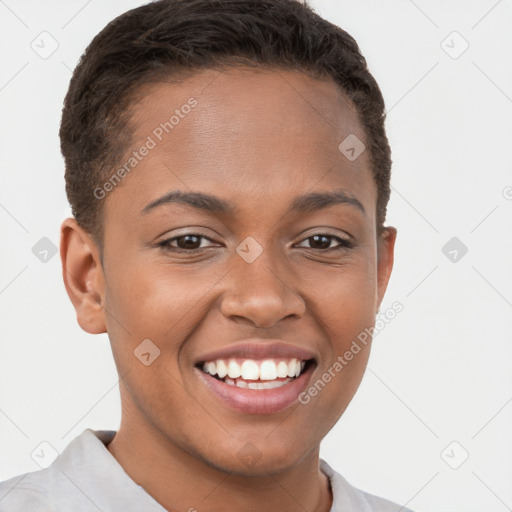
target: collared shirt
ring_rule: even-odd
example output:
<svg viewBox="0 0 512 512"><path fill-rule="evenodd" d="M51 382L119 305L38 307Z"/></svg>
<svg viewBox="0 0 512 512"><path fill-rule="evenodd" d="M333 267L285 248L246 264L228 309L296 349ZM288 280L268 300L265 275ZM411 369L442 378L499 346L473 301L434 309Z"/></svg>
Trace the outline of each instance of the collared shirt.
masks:
<svg viewBox="0 0 512 512"><path fill-rule="evenodd" d="M0 483L0 512L167 512L142 486L131 479L107 448L117 431L86 429L69 444L48 468L20 475ZM320 458L320 469L329 478L333 496L332 512L412 512L391 502L356 489Z"/></svg>

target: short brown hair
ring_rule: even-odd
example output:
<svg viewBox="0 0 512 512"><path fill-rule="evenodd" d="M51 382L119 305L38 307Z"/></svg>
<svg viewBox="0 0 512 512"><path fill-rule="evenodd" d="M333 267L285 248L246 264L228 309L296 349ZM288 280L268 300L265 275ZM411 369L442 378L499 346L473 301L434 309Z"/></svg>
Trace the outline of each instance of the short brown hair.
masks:
<svg viewBox="0 0 512 512"><path fill-rule="evenodd" d="M103 201L96 199L93 191L108 179L130 145L131 135L128 125L130 108L141 85L168 76L172 77L188 72L234 64L244 60L259 66L299 70L316 77L332 78L342 89L355 106L366 135L373 175L378 189L377 210L377 228L381 228L385 219L390 190L391 153L385 130L385 105L379 86L371 74L355 40L345 31L322 18L307 4L298 0L159 0L131 10L112 20L89 44L74 71L64 103L60 130L61 148L66 164L65 176L67 196L77 222L102 245L102 213Z"/></svg>

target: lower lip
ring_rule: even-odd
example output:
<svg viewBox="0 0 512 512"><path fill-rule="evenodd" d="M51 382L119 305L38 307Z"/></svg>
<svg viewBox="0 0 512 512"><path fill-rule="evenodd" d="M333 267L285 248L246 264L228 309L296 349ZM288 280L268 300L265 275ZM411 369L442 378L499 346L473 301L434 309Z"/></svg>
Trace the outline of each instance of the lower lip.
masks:
<svg viewBox="0 0 512 512"><path fill-rule="evenodd" d="M297 378L278 388L262 390L254 390L243 388L227 384L196 368L199 373L201 378L211 392L224 403L232 408L248 414L269 414L278 412L286 408L298 400L298 396L307 386L308 381L314 370L315 364L308 364L306 370Z"/></svg>

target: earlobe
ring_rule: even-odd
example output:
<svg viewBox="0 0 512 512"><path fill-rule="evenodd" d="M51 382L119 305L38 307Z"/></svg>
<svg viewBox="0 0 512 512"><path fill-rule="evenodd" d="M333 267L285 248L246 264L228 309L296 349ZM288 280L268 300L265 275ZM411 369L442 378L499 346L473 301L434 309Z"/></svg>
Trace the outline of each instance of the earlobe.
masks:
<svg viewBox="0 0 512 512"><path fill-rule="evenodd" d="M89 234L82 228L78 224L75 218L67 218L61 226L60 252L63 278L66 290L75 309L78 323L83 330L91 334L98 334L106 332L106 325L104 311L104 284L103 273L97 245Z"/></svg>
<svg viewBox="0 0 512 512"><path fill-rule="evenodd" d="M385 227L381 235L378 236L377 245L377 260L378 273L376 314L377 314L382 301L385 294L393 266L394 258L394 249L397 233L396 227Z"/></svg>

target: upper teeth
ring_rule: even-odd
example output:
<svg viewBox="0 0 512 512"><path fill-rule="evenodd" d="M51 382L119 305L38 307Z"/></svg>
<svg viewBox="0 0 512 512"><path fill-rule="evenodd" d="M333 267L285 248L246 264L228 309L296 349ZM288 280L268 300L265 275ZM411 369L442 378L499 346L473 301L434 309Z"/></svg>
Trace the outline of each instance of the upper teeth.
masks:
<svg viewBox="0 0 512 512"><path fill-rule="evenodd" d="M272 359L259 360L245 359L240 363L234 359L209 361L203 364L203 371L212 375L216 375L221 379L227 376L232 379L241 378L245 380L273 380L277 378L298 377L305 365L305 361L298 360L295 358L287 360L280 360L276 361Z"/></svg>

